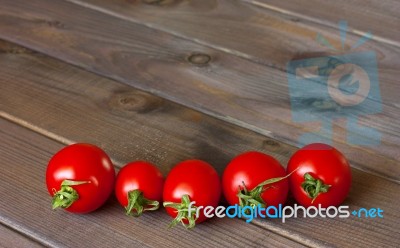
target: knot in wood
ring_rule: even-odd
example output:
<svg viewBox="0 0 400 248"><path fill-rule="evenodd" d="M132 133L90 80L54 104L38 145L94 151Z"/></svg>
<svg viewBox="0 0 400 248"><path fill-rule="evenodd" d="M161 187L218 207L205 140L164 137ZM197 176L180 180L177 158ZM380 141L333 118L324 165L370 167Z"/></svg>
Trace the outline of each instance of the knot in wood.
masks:
<svg viewBox="0 0 400 248"><path fill-rule="evenodd" d="M125 111L141 113L146 113L155 109L156 109L162 105L162 100L159 98L147 93L142 92L138 92L132 91L134 92L128 92L120 93L112 97L110 104L113 109L119 109Z"/></svg>
<svg viewBox="0 0 400 248"><path fill-rule="evenodd" d="M188 61L193 64L202 66L207 64L211 61L211 57L209 55L201 53L193 53L195 54L191 54L188 58Z"/></svg>

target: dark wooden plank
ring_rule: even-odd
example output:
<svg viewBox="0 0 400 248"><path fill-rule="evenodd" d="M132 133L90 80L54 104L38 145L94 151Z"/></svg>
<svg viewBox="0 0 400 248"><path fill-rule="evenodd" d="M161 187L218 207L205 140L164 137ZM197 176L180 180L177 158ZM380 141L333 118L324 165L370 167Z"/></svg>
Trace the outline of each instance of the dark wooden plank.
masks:
<svg viewBox="0 0 400 248"><path fill-rule="evenodd" d="M189 2L173 0L169 1L133 1L115 0L111 1L103 0L66 0L70 2L130 21L168 32L181 37L230 53L286 71L286 63L290 60L304 54L316 52L331 52L315 40L318 33L326 37L334 47L338 49L337 53L349 52L350 48L364 33L354 34L348 33L346 37L346 44L343 51L341 45L340 35L337 24L333 27L323 25L281 12L260 7L241 1L217 0L196 0ZM399 54L399 50L387 44L379 42L368 42L364 49L375 50L380 54L380 67L385 68L392 68L400 65L396 58ZM399 25L398 17L389 16L386 18L392 21L392 26ZM358 12L354 12L353 18L356 20ZM394 33L395 28L386 28ZM303 4L305 9L310 5ZM326 5L336 5L333 2ZM298 6L293 5L292 9ZM258 1L248 1L254 3Z"/></svg>
<svg viewBox="0 0 400 248"><path fill-rule="evenodd" d="M307 130L318 128L318 122L311 125L292 122L286 77L284 72L268 67L210 48L125 20L69 3L46 0L20 1L2 0L0 14L0 36L7 39L61 59L92 71L118 80L222 119L291 144L296 144L299 136ZM382 46L379 50L380 64L386 66L380 69L381 91L384 98L383 112L377 115L360 117L360 124L374 128L382 133L383 139L381 146L364 147L348 145L345 141L346 133L346 121L339 121L334 123L336 146L343 151L353 161L353 165L363 170L382 175L395 181L399 181L399 155L397 147L399 142L400 113L397 98L400 85L395 83L399 76L397 55L398 49ZM311 31L306 27L287 21L273 17L275 22L263 22L253 25L264 35L269 33L268 25L277 29L260 42L245 46L275 52L268 54L259 54L269 59L280 58L279 65L293 57L317 49L308 46L308 40L317 30ZM239 38L258 34L257 29L246 27L231 33L241 36L229 38L236 43ZM238 8L232 3L228 11L233 11L232 16L241 13L253 13L253 8ZM224 23L225 27L241 26L239 21L230 22L229 18ZM278 36L281 27L289 32L291 36ZM211 21L205 27L218 23L207 16L202 19ZM285 47L268 47L286 43ZM260 12L261 20L268 17ZM219 16L224 17L224 12L217 12ZM74 18L70 17L69 13L75 13ZM217 33L207 35L217 37ZM206 7L204 13L209 13ZM193 14L191 10L186 15ZM252 33L244 32L250 29ZM224 42L230 39L224 38Z"/></svg>
<svg viewBox="0 0 400 248"><path fill-rule="evenodd" d="M248 150L258 150L271 154L285 164L295 148L253 132L213 118L113 81L106 79L38 54L24 53L22 49L21 53L3 53L0 57L0 82L3 88L0 93L2 116L13 121L63 142L85 141L101 145L119 164L138 159L147 159L159 165L165 175L173 164L184 159L196 157L210 162L221 173L229 160L238 153ZM352 209L360 207L379 207L385 210L385 218L377 220L370 219L358 220L354 218L329 220L325 219L306 219L290 220L284 224L277 221L256 220L254 223L274 232L307 245L318 246L328 245L353 246L367 243L372 246L377 246L398 243L400 215L396 208L400 203L397 196L400 189L400 185L355 169L353 188L349 198L345 203L350 205ZM236 222L226 224L223 220L221 229L227 232L239 231L248 226L235 228ZM45 160L60 147L44 147ZM212 228L221 220L214 220L203 228ZM167 222L169 218L156 215L163 222ZM20 132L8 131L10 135ZM33 140L31 137L23 140ZM20 51L16 48L12 51Z"/></svg>
<svg viewBox="0 0 400 248"><path fill-rule="evenodd" d="M140 218L135 219L126 216L114 197L103 207L94 213L83 215L76 215L63 211L52 211L50 205L50 198L44 184L44 178L47 161L63 145L32 131L0 118L0 137L2 141L0 145L0 152L2 160L1 167L2 173L0 177L1 183L0 222L21 231L47 246L58 247L196 247L220 247L235 246L242 247L247 246L258 247L266 245L270 247L285 246L304 247L295 242L254 225L247 224L237 219L224 219L212 220L197 227L192 231L188 231L181 227L170 229L166 228L171 218L163 211L159 211L145 215ZM20 240L12 244L23 244ZM7 240L0 241L6 245ZM35 247L33 242L29 247Z"/></svg>
<svg viewBox="0 0 400 248"><path fill-rule="evenodd" d="M349 24L349 31L358 34L370 31L374 34L374 39L384 42L399 46L400 36L400 2L395 0L373 0L369 1L355 0L347 0L331 1L315 0L307 1L297 0L293 1L271 0L243 0L270 10L286 13L298 18L310 20L333 27L337 27L337 23L341 20L347 20Z"/></svg>
<svg viewBox="0 0 400 248"><path fill-rule="evenodd" d="M106 142L108 151L119 164L125 163L133 159L143 159L162 165L163 172L167 173L171 166L182 160L195 157L209 161L221 172L233 154L253 149L262 150L276 156L282 163L286 163L288 152L294 152L294 147L277 142L270 138L262 136L243 128L224 122L201 113L123 84L93 74L40 54L31 54L29 50L2 42L0 47L5 47L0 55L0 87L0 105L3 117L10 119L16 118L16 122L27 121L24 125L38 132L64 143L83 141L95 143Z"/></svg>
<svg viewBox="0 0 400 248"><path fill-rule="evenodd" d="M5 226L0 224L0 247L5 248L26 247L36 248L40 247L44 247L44 246L15 231Z"/></svg>

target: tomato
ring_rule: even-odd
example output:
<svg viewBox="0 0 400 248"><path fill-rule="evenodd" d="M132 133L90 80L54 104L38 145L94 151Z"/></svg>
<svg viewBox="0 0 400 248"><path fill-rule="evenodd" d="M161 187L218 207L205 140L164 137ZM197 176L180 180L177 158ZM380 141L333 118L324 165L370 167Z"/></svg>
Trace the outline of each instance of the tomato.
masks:
<svg viewBox="0 0 400 248"><path fill-rule="evenodd" d="M337 206L343 202L348 194L351 186L351 169L347 160L338 150L328 145L320 143L315 143L306 146L296 152L290 159L287 169L288 173L293 172L293 174L289 179L290 188L293 195L297 202L305 207L312 206L318 206L320 203L322 207Z"/></svg>
<svg viewBox="0 0 400 248"><path fill-rule="evenodd" d="M95 210L105 203L111 194L113 190L115 175L114 167L110 159L102 149L90 144L78 143L66 147L62 149L53 156L49 162L46 172L46 182L48 191L53 198L53 209L60 207L65 209L70 212L79 213L87 213Z"/></svg>
<svg viewBox="0 0 400 248"><path fill-rule="evenodd" d="M164 180L163 176L157 167L150 163L143 161L137 161L126 164L118 173L115 186L115 193L119 202L126 210L127 215L132 215L136 217L141 215L143 211L154 210L159 209L159 203L162 199L162 193Z"/></svg>
<svg viewBox="0 0 400 248"><path fill-rule="evenodd" d="M237 204L243 207L248 206L254 207L259 205L263 207L270 206L278 207L279 204L284 204L287 198L289 188L285 170L283 167L277 160L270 156L260 152L254 151L249 151L235 157L224 170L222 178L222 187L224 195L229 204L233 205ZM272 215L273 210L271 210Z"/></svg>
<svg viewBox="0 0 400 248"><path fill-rule="evenodd" d="M200 160L188 160L179 163L171 170L166 179L163 192L164 207L166 207L167 213L175 219L169 226L174 226L180 222L187 228L193 228L196 223L200 223L207 219L203 212L204 208L199 210L199 215L198 217L195 210L199 207L211 206L215 208L218 204L221 193L221 187L219 177L214 168L209 164ZM195 202L191 207L191 209L195 209L189 215L188 212L190 202Z"/></svg>

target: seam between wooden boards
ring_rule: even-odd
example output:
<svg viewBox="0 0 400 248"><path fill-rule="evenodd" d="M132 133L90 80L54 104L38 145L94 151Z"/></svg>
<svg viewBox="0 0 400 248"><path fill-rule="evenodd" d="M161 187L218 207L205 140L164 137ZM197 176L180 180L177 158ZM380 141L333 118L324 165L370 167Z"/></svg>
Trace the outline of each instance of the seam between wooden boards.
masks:
<svg viewBox="0 0 400 248"><path fill-rule="evenodd" d="M328 21L324 21L323 19L316 18L306 15L292 11L284 9L279 7L255 0L239 0L247 3L265 9L279 13L292 16L298 18L304 19L313 23L328 27L337 29L338 31L337 25L332 23ZM385 44L397 47L400 47L400 43L395 41L394 40L385 38L377 35L372 35L371 39ZM369 31L364 31L353 28L350 27L348 31L350 33L354 35L360 36L360 37Z"/></svg>
<svg viewBox="0 0 400 248"><path fill-rule="evenodd" d="M9 225L6 224L8 223L1 222L0 225L9 230L19 235L20 235L33 243L37 244L41 246L46 247L47 244L38 240L33 237L29 235L28 235L20 230L13 227Z"/></svg>
<svg viewBox="0 0 400 248"><path fill-rule="evenodd" d="M211 48L215 49L222 52L230 54L274 69L286 72L286 71L276 67L269 63L265 63L256 57L240 51L230 49L207 42L203 41L199 39L189 37L178 32L173 32L175 31L163 28L144 22L135 19L108 9L89 3L83 2L80 0L63 0L92 10L94 10L111 16L156 30L162 32L167 33L176 37L202 45ZM286 15L292 17L301 18L313 24L327 27L339 30L337 27L329 22L324 22L319 19L300 14L277 7L260 2L251 0L239 0L246 4L256 6L261 8L267 10L280 14ZM374 35L371 39L372 40L396 47L400 47L400 44L394 41L378 36ZM362 37L366 32L352 28L348 31L355 36Z"/></svg>
<svg viewBox="0 0 400 248"><path fill-rule="evenodd" d="M76 143L76 141L71 140L55 133L51 132L47 130L32 124L22 119L9 114L3 111L0 111L0 117L11 122L30 130L40 134L61 144L68 145L70 145ZM111 158L114 165L115 165L119 168L120 168L124 165L123 163L112 158Z"/></svg>
<svg viewBox="0 0 400 248"><path fill-rule="evenodd" d="M114 11L110 10L88 3L83 2L79 0L62 0L67 2L102 13L108 15L112 16L119 19L130 22L161 32L166 33L181 39L201 45L207 47L226 53L260 64L276 69L269 64L263 63L255 57L239 51L229 49L196 39L191 38L178 32L173 32L172 30L168 30L143 22L139 21L134 18L129 17L123 14L120 14Z"/></svg>

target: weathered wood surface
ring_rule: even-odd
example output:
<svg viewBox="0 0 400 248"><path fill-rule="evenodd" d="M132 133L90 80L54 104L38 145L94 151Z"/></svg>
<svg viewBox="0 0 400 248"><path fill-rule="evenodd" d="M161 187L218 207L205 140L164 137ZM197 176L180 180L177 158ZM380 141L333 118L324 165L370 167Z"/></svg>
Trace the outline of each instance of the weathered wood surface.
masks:
<svg viewBox="0 0 400 248"><path fill-rule="evenodd" d="M95 143L104 148L119 164L138 159L146 159L158 164L165 175L176 161L192 157L204 159L214 165L220 173L231 158L240 152L251 149L255 149L269 153L285 164L295 148L253 132L213 118L160 98L107 79L103 78L43 55L32 53L28 50L8 45L0 56L0 72L2 89L0 93L2 116L24 126L65 143L79 141ZM397 210L400 201L397 196L400 189L400 185L355 169L354 170L353 190L345 204L349 204L351 209L379 207L385 211L385 219L358 219L354 217L347 219L290 219L284 225L277 220L255 220L251 226L237 220L213 220L204 225L199 225L199 236L222 229L223 234L208 238L212 241L221 239L226 235L233 237L233 232L243 233L244 237L257 235L270 235L280 245L290 245L287 240L275 236L272 232L306 245L317 246L361 246L365 245L378 246L388 246L399 243L400 214ZM62 145L45 142L29 136L18 140L28 141L40 148L25 148L23 153L11 157L8 161L15 159L21 164L27 163L32 166L30 159L24 159L25 152L31 156L40 155L43 159L32 159L39 168L25 167L14 173L19 175L27 169L27 175L39 170L34 183L40 201L37 206L43 208L49 200L43 184L45 164L50 157ZM119 210L117 203L113 200L102 210L86 218L99 224L103 220L117 232L128 228L137 230ZM142 219L138 222L144 225L154 219L157 232L161 232L170 218L161 212ZM187 232L178 228L168 235L181 241ZM18 152L19 146L12 146L13 141L7 142L0 150ZM145 238L149 245L161 244L168 241L155 238L148 241L150 235ZM19 130L5 131L3 135L13 136L24 132L18 127L13 127ZM50 217L70 216L63 212L49 212ZM262 244L265 240L258 236L254 239ZM254 224L262 227L266 230L253 229ZM80 217L71 216L74 224ZM18 218L16 213L8 219ZM26 131L27 135L40 136ZM21 199L18 204L28 204ZM253 244L252 241L243 240L247 244ZM25 223L25 219L19 219L20 223ZM7 174L5 178L14 178ZM116 223L112 222L113 218L117 219ZM232 242L224 238L224 242ZM247 227L252 230L244 231ZM25 174L19 178L26 178Z"/></svg>
<svg viewBox="0 0 400 248"><path fill-rule="evenodd" d="M26 247L38 248L39 247L44 247L35 241L14 230L11 229L4 225L0 224L0 247L5 248Z"/></svg>
<svg viewBox="0 0 400 248"><path fill-rule="evenodd" d="M349 32L346 36L345 51L342 50L337 20L332 27L312 21L270 8L260 8L256 1L203 0L185 1L175 0L165 1L83 0L67 0L67 1L129 21L167 32L225 52L230 53L282 70L286 70L286 64L289 60L317 52L333 52L317 42L316 37L319 32L340 52L348 52L358 39L369 30L356 34L351 33L352 20L348 20ZM400 51L385 43L372 41L365 44L365 49L376 50L380 57L381 68L392 68L400 65L396 58ZM398 36L399 22L399 16L394 14L399 3L395 3L391 17L384 9L389 4L384 4L382 8L375 11L382 15L387 15L386 18L390 20L390 24L379 30L386 30ZM292 5L292 8L308 8L307 4L300 6ZM337 9L340 4L333 2L324 5L335 5ZM316 11L321 11L325 7L321 4ZM289 1L279 1L283 4L289 5ZM353 15L353 19L357 19L357 13ZM376 23L373 25L380 25L383 23Z"/></svg>
<svg viewBox="0 0 400 248"><path fill-rule="evenodd" d="M237 219L216 219L199 226L191 232L180 227L168 229L168 224L171 219L163 210L147 214L139 218L127 217L115 198L110 199L101 209L90 214L82 215L75 215L61 210L55 211L51 210L50 203L51 199L44 184L45 169L49 158L63 146L62 144L10 122L0 118L0 137L2 141L0 145L1 162L1 186L0 219L1 223L16 229L44 245L54 247L178 247L221 247L234 246L243 247L247 246L258 247L266 245L270 247L302 247L302 245L254 225L246 224L242 221ZM35 247L36 243L29 243L19 240L9 241L8 238L0 241L0 244L10 244L14 247Z"/></svg>
<svg viewBox="0 0 400 248"><path fill-rule="evenodd" d="M354 33L358 34L370 31L374 34L373 39L399 46L400 46L400 2L395 0L374 0L370 1L356 0L343 0L335 1L313 0L304 1L298 0L243 0L258 6L280 12L288 13L301 19L305 19L309 20L333 27L337 27L337 23L341 20L347 20L349 24L349 30Z"/></svg>
<svg viewBox="0 0 400 248"><path fill-rule="evenodd" d="M15 118L24 125L63 143L86 141L104 146L103 141L107 145L106 149L120 165L134 159L145 159L161 166L165 175L173 165L182 160L192 158L204 159L214 165L220 173L234 154L255 149L269 153L285 164L288 156L295 148L267 137L208 116L199 112L123 84L93 74L48 57L20 47L3 43L0 47L5 47L0 55L0 72L1 76L0 106L4 117L11 119Z"/></svg>
<svg viewBox="0 0 400 248"><path fill-rule="evenodd" d="M1 37L66 61L105 76L110 77L224 120L295 145L300 134L319 127L317 122L307 126L290 121L291 116L286 74L280 70L289 59L319 50L318 45L309 41L319 31L328 34L330 30L324 31L275 16L270 17L258 8L235 5L240 3L223 2L225 7L214 9L217 5L207 5L208 1L192 5L178 2L169 6L167 1L162 5L138 5L132 2L132 8L117 1L121 14L111 11L104 13L77 4L45 0L19 1L2 0L0 14ZM381 94L383 95L383 112L377 115L362 117L358 123L378 129L383 135L382 145L374 147L364 147L350 146L344 142L346 134L346 122L341 120L334 123L336 146L340 149L352 160L355 167L377 174L398 182L400 177L400 166L398 150L400 121L397 94L400 90L396 81L399 76L398 48L384 44L373 42L365 47L377 50L380 67ZM207 40L206 45L198 44L201 38L192 33L185 34L184 39L168 33L150 28L156 25L141 19L134 20L129 16L136 7L144 9L140 17L147 15L153 21L166 22L162 17L193 17L197 26L208 27L197 30L187 22L179 22L185 30L193 30L209 39L213 37L223 37L220 42L227 46L215 45L216 40ZM242 46L262 50L253 50L251 57L241 55L249 52L229 47L229 39L237 45L240 37L253 37L250 43ZM202 22L198 22L192 15L198 8L203 9ZM240 28L243 23L243 28L237 29L224 35L222 28ZM220 18L228 17L222 27L217 28ZM253 60L255 53L261 56L268 61ZM239 13L247 14L244 20L236 19ZM189 35L193 35L196 42L187 40ZM338 44L338 38L331 37L334 44ZM265 35L265 39L257 38L259 34ZM238 35L242 31L239 37L228 36L232 34ZM74 13L74 18L70 18L69 13ZM170 12L179 7L177 13ZM256 11L259 15L250 15ZM216 30L210 32L200 30ZM248 29L253 33L245 33ZM212 17L218 21L211 21ZM122 12L125 8L128 12ZM223 12L226 8L228 13Z"/></svg>

